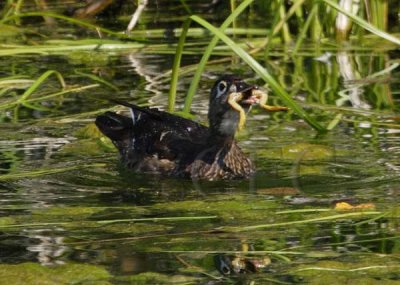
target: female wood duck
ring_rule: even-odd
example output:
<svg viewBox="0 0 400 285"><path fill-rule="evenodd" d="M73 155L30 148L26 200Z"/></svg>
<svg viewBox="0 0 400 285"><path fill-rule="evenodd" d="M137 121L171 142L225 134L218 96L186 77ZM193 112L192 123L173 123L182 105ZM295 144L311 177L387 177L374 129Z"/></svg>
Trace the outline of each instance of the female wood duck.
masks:
<svg viewBox="0 0 400 285"><path fill-rule="evenodd" d="M252 95L258 90L257 86L247 84L239 78L232 76L225 76L218 79L211 91L208 115L209 127L204 126L190 120L167 113L154 108L141 107L124 102L116 102L130 108L131 118L111 112L107 112L96 118L96 125L104 135L110 138L119 151L124 164L135 171L142 172L159 173L172 176L211 180L247 178L253 174L255 170L253 163L245 155L235 141L234 136L239 124L243 121L243 112L247 113L252 105L260 102L260 98ZM232 103L232 95L239 95ZM282 111L286 107L275 107Z"/></svg>

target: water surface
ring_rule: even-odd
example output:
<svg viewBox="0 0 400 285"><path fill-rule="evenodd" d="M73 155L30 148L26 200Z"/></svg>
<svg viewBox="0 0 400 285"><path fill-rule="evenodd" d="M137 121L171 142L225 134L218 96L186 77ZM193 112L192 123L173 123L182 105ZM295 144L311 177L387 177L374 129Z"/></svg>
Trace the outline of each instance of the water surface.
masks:
<svg viewBox="0 0 400 285"><path fill-rule="evenodd" d="M96 114L108 109L124 111L107 100L115 98L166 109L169 78L161 75L170 70L174 52L152 52L155 43L166 43L161 37L139 49L67 51L40 55L32 54L2 56L0 79L19 74L33 80L47 70L56 70L63 75L68 87L90 86L80 91L40 101L36 109L17 104L0 110L0 279L22 285L27 280L33 284L134 284L138 283L159 284L177 283L186 284L248 284L252 282L293 284L342 284L355 281L361 284L396 284L400 281L399 255L400 249L398 217L400 156L399 99L399 70L396 66L396 53L389 50L346 51L330 49L327 61L316 61L317 52L305 50L297 55L279 46L270 51L273 56L264 64L289 92L295 90L294 97L314 117L326 125L338 114L343 114L338 124L329 134L319 134L293 113L267 114L256 108L249 114L246 129L237 135L241 146L257 164L257 174L251 180L211 182L184 180L132 173L120 167L116 150L97 133L93 124ZM223 73L240 73L247 81L261 83L255 74L235 57L229 57L225 63L210 66L204 74L192 107L195 120L206 123L209 90L216 78ZM181 110L192 73L181 76L176 109ZM56 78L50 78L33 97L56 92L60 88ZM81 73L93 74L116 85L118 91L98 84ZM0 103L7 102L24 91L13 89L0 96ZM189 54L184 57L183 66L199 61L199 54ZM344 201L359 208L344 210L334 209L336 204ZM163 27L163 21L154 21L149 27ZM283 104L272 93L269 102ZM374 75L392 65L394 70ZM222 262L232 262L228 271Z"/></svg>

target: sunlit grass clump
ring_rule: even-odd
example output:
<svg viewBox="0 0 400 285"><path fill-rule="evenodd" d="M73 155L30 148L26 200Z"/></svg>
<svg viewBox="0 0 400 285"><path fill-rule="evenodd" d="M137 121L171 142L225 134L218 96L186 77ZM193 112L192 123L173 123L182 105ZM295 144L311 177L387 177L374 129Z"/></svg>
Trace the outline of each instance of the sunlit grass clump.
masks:
<svg viewBox="0 0 400 285"><path fill-rule="evenodd" d="M176 111L175 107L177 84L184 69L180 67L183 54L194 46L184 46L189 36L206 37L208 30L213 36L203 51L196 52L203 57L195 68L194 76L187 93L182 114L188 115L201 77L207 65L214 63L208 59L217 52L215 48L220 41L227 47L223 53L229 61L233 53L253 70L257 77L262 79L277 96L294 112L320 133L330 129L343 119L341 114L329 114L327 122L322 123L306 110L293 98L294 92L289 92L287 86L270 71L271 67L265 65L264 61L268 59L276 43L287 45L289 53L296 55L312 41L316 49L323 43L336 43L340 49L340 43L351 38L360 39L368 33L396 45L400 45L400 40L387 32L389 13L388 4L384 2L367 1L360 3L341 1L338 5L335 1L327 0L316 2L298 1L289 6L279 1L272 1L268 6L253 0L246 0L239 4L230 0L229 7L231 12L219 28L199 16L189 14L181 29L174 30L174 36L178 37L175 60L172 69L168 108L170 112ZM25 20L34 17L42 18L47 25L55 21L84 28L116 41L111 42L104 39L77 42L71 41L53 42L33 48L20 46L0 48L0 56L37 52L54 53L93 49L99 50L132 49L147 49L146 38L164 37L164 32L159 30L140 29L128 28L129 32L117 31L97 25L91 21L71 17L48 11L38 4L36 11L31 5L27 10L23 1L10 0L5 3L0 12L0 25L15 26L18 34L25 34L23 24ZM263 31L247 28L243 34L242 22L243 13L252 14L256 17L268 15L276 15L272 18L265 19L270 26ZM47 78L50 73L46 73L16 101L3 103L0 107L7 108L17 104L33 107L33 102L38 102L46 97L32 99L31 95L41 80ZM166 52L175 53L175 50L165 45L158 45L157 47L151 46L152 52ZM193 13L189 3L182 1L182 10ZM60 84L63 76L55 71L48 71L60 79ZM146 9L146 3L141 3L139 9ZM192 27L196 24L202 28ZM37 103L34 108L39 108Z"/></svg>

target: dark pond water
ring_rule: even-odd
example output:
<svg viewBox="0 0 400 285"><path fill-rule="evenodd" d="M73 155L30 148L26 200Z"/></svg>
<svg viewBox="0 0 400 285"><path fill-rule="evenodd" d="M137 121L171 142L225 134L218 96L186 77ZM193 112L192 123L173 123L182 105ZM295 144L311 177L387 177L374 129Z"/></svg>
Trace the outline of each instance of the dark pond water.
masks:
<svg viewBox="0 0 400 285"><path fill-rule="evenodd" d="M0 132L0 281L11 284L281 284L400 284L400 208L400 139L399 116L400 72L397 52L391 47L378 48L380 43L371 43L371 47L360 50L356 42L342 50L322 45L317 52L313 45L296 55L279 45L270 50L272 56L264 65L309 113L322 124L327 125L340 113L338 125L325 135L319 135L294 113L267 114L256 108L249 114L246 128L237 135L241 146L257 164L257 174L250 180L238 181L202 182L131 173L118 165L118 156L114 148L96 132L93 122L96 115L108 109L123 110L107 100L114 97L166 109L169 86L168 73L173 61L174 47L156 47L166 42L165 38L155 38L141 48L127 47L109 50L81 48L56 50L48 41L38 42L38 49L48 44L44 53L22 52L23 45L39 35L25 34L15 49L19 54L7 55L8 48L1 44L0 82ZM18 74L18 79L34 80L48 70L56 70L62 74L69 88L82 90L36 101L35 106L5 105L22 95L32 81L8 89L5 81ZM260 82L250 68L225 51L212 59L228 58L225 63L208 66L192 107L195 121L206 122L209 90L216 78L223 73L238 73L251 82ZM183 60L183 67L198 63L207 38L191 39L195 44ZM38 98L61 91L56 77L51 76L31 97ZM176 110L181 110L193 71L181 75ZM76 37L85 30L63 30L52 36L48 28L42 27L40 33L49 35L52 40ZM146 16L156 15L157 21L149 21L149 28L163 28L166 21L153 6ZM83 74L95 75L117 86L118 92ZM341 202L347 202L356 208L344 210L334 209ZM206 18L216 11L200 7ZM270 102L282 104L274 94L270 94ZM168 24L179 27L179 19L172 19ZM96 33L89 33L83 37L96 38ZM326 60L321 62L317 57L325 54ZM17 41L7 37L4 42Z"/></svg>

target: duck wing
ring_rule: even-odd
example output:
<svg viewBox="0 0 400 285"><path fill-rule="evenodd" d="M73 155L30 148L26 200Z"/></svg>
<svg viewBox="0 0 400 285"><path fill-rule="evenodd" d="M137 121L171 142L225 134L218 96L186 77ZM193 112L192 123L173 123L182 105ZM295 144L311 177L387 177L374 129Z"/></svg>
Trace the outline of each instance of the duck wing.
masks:
<svg viewBox="0 0 400 285"><path fill-rule="evenodd" d="M101 115L96 118L96 124L103 134L110 138L118 149L124 162L127 166L141 171L162 172L171 171L175 166L179 164L182 157L185 161L188 156L192 156L194 152L206 143L209 131L208 128L193 121L164 112L154 108L142 107L121 101L114 101L131 109L131 117L120 115L113 112L107 112Z"/></svg>

